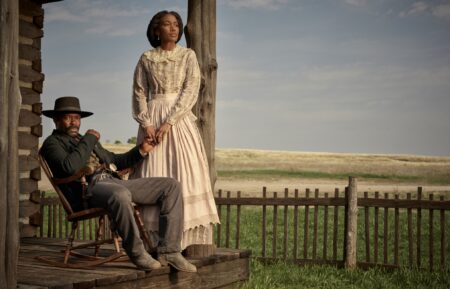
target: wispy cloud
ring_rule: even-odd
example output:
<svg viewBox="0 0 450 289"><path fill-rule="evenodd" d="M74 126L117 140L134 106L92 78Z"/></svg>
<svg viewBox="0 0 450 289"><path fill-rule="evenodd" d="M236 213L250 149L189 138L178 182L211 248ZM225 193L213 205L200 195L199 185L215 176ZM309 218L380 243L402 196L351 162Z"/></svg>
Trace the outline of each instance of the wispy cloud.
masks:
<svg viewBox="0 0 450 289"><path fill-rule="evenodd" d="M133 35L138 31L133 27L118 27L109 21L98 21L95 26L91 26L85 29L86 34L87 33L94 34L98 34L112 36L112 37L116 36L120 37L121 36L129 36Z"/></svg>
<svg viewBox="0 0 450 289"><path fill-rule="evenodd" d="M409 9L408 9L404 11L400 12L400 16L403 17L411 15L419 15L429 11L430 7L426 2L420 1L418 2L414 2Z"/></svg>
<svg viewBox="0 0 450 289"><path fill-rule="evenodd" d="M87 21L86 17L77 14L70 10L66 7L54 5L47 7L46 10L45 21L48 22L62 21L71 22L85 22Z"/></svg>
<svg viewBox="0 0 450 289"><path fill-rule="evenodd" d="M136 33L136 29L129 20L144 15L150 15L151 11L146 7L139 7L132 5L122 5L105 1L91 1L80 0L76 1L70 1L52 4L46 8L46 22L53 22L80 23L86 26L84 30L86 33L108 35L109 36L128 36Z"/></svg>
<svg viewBox="0 0 450 289"><path fill-rule="evenodd" d="M260 9L275 10L287 4L288 4L289 0L225 0L227 1L223 1L223 3L231 6L236 9L243 8L256 9Z"/></svg>
<svg viewBox="0 0 450 289"><path fill-rule="evenodd" d="M76 22L91 22L96 20L100 20L121 17L133 17L149 11L148 9L128 6L122 7L116 4L115 5L102 1L93 1L89 4L81 0L68 3L62 2L61 4L57 3L51 5L46 8L46 21L51 22L55 21Z"/></svg>
<svg viewBox="0 0 450 289"><path fill-rule="evenodd" d="M123 9L123 7L114 7L108 6L104 7L99 7L92 9L85 10L84 13L87 17L91 17L105 19L109 19L119 17L132 17L140 15L144 13L148 13L150 9L145 9L133 7L131 7L127 9Z"/></svg>
<svg viewBox="0 0 450 289"><path fill-rule="evenodd" d="M416 99L423 101L427 91L433 91L435 95L439 95L443 91L450 89L450 67L446 66L439 67L415 68L386 63L382 64L375 64L371 62L363 63L330 64L307 66L298 65L298 70L290 70L288 74L281 70L262 71L257 69L249 64L245 66L230 59L224 66L219 77L219 85L222 92L221 96L235 104L234 100L242 98L242 94L246 95L246 99L251 102L257 99L260 103L273 101L287 103L291 107L307 105L320 107L323 103L331 103L337 107L352 104L358 104L368 107L372 107Z"/></svg>
<svg viewBox="0 0 450 289"><path fill-rule="evenodd" d="M439 5L433 8L432 13L435 16L439 18L446 19L444 20L450 21L450 4L442 4L444 5Z"/></svg>
<svg viewBox="0 0 450 289"><path fill-rule="evenodd" d="M417 16L427 14L431 15L440 19L450 21L450 4L438 4L428 3L423 1L419 1L413 3L408 9L400 12L399 15L401 17L413 16Z"/></svg>
<svg viewBox="0 0 450 289"><path fill-rule="evenodd" d="M367 5L368 0L345 0L345 4L346 3L350 5L359 6L363 6Z"/></svg>

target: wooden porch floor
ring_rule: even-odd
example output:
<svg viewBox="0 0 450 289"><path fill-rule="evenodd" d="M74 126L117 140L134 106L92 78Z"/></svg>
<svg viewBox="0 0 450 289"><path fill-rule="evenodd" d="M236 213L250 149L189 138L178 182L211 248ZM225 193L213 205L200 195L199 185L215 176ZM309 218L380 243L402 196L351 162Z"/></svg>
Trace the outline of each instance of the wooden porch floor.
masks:
<svg viewBox="0 0 450 289"><path fill-rule="evenodd" d="M199 259L190 259L197 267L198 273L177 272L166 267L149 272L136 269L130 261L109 263L87 269L70 269L53 267L36 260L35 256L62 256L60 250L64 249L65 240L40 238L25 238L21 240L18 268L18 289L31 289L46 288L50 289L71 288L83 289L92 288L108 288L113 289L128 288L184 288L232 288L249 278L249 263L250 251L218 248L215 255L207 258Z"/></svg>

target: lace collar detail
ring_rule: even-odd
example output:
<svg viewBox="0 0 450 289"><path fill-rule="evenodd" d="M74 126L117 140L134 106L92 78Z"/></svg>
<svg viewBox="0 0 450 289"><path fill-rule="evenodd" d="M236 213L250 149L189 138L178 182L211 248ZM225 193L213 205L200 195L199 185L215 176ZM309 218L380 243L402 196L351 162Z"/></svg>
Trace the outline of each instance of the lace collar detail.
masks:
<svg viewBox="0 0 450 289"><path fill-rule="evenodd" d="M144 56L150 61L155 62L176 61L182 58L188 51L188 49L177 45L176 46L173 50L164 50L160 47L155 48L144 52Z"/></svg>

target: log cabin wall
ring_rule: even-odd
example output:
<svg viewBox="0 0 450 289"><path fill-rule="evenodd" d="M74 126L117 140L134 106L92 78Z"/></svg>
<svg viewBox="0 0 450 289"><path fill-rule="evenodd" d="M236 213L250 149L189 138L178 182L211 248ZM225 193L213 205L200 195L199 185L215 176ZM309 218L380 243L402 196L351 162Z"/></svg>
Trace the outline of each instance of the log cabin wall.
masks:
<svg viewBox="0 0 450 289"><path fill-rule="evenodd" d="M38 182L41 177L41 173L37 157L39 145L39 139L42 135L42 127L41 112L42 108L41 95L43 88L44 74L42 73L41 56L41 40L43 36L43 30L44 12L42 5L43 1L19 0L19 81L22 100L19 121L19 159L20 181L20 194L19 198L20 202L19 212L20 232L20 237L28 237L35 236L39 225L40 215Z"/></svg>

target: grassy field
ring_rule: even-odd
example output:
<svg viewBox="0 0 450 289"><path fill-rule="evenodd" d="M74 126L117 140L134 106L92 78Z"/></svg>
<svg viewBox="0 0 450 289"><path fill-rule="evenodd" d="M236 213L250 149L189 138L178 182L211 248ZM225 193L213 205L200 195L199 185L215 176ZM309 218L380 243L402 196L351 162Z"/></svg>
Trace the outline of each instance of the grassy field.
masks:
<svg viewBox="0 0 450 289"><path fill-rule="evenodd" d="M310 266L302 267L289 265L282 262L274 265L263 265L257 261L252 261L250 281L242 285L239 289L272 289L276 288L291 289L307 289L311 288L323 289L327 288L334 289L408 289L412 288L421 289L446 289L450 288L450 277L448 273L438 272L432 273L425 271L402 269L389 272L384 270L375 268L366 271L358 270L351 271L328 266Z"/></svg>
<svg viewBox="0 0 450 289"><path fill-rule="evenodd" d="M424 191L450 194L450 157L438 157L406 155L364 154L305 152L277 151L238 149L216 149L216 166L218 177L215 188L233 192L242 191L242 196L250 196L261 195L262 187L267 186L269 192L277 191L282 192L284 188L299 189L302 193L307 188L314 189L318 188L322 192L333 192L335 188L343 189L347 184L348 176L358 176L358 192L366 191L395 192L401 193L408 192L415 192L418 186L424 187ZM123 152L129 149L131 145L104 145L109 149L118 152Z"/></svg>
<svg viewBox="0 0 450 289"><path fill-rule="evenodd" d="M427 271L428 265L428 237L429 233L427 213L421 223L423 224L421 238L423 248L422 253L422 265L426 270L421 270L406 268L390 271L379 268L373 268L365 271L360 269L353 271L327 266L307 266L303 267L291 265L283 261L270 265L264 265L255 259L251 259L251 276L249 282L242 285L241 289L284 288L357 288L365 289L388 288L450 288L450 260L445 259L446 271L439 271L431 272ZM251 248L254 256L261 256L261 214L260 209L248 208L242 210L241 223L241 248ZM400 226L400 242L399 263L404 266L408 265L408 234L406 226ZM358 224L358 261L365 261L364 228L364 220L360 218ZM393 231L394 221L391 213L389 220L388 255L389 263L393 264ZM267 255L271 256L272 249L271 245L273 236L272 231L272 210L268 209ZM323 225L322 221L323 211L319 209L318 240L317 256L322 256L323 232ZM282 240L283 220L279 217L278 222L277 247L277 256L283 256ZM289 226L288 259L292 257L293 240L292 211L290 211L288 221ZM298 256L302 256L303 234L302 230L304 210L300 209L299 221L300 229ZM332 248L330 232L332 232L331 221L329 221L327 258L331 260ZM435 257L434 262L434 268L439 267L440 257L438 253L440 244L435 240L434 246ZM383 262L383 232L381 231L379 237L379 250L378 261ZM338 237L338 259L342 259L342 248L343 236L339 232ZM433 232L435 239L439 241L439 234L437 221L435 218L435 228ZM450 236L450 225L447 221L445 229L446 241ZM312 254L311 236L309 236L308 257L311 258ZM400 223L406 223L406 214L404 210L400 215ZM313 228L312 215L310 210L309 219L309 228L311 233ZM372 259L373 261L373 231L370 232ZM338 231L342 233L343 218L340 218ZM447 244L446 255L450 255L450 248ZM232 227L230 236L234 236L235 231ZM373 220L373 208L370 213L370 219ZM234 222L234 213L232 209L232 225ZM380 228L384 226L381 219ZM234 247L233 240L229 244ZM413 219L414 225L416 220L414 215ZM370 223L371 229L374 223ZM225 229L223 225L223 237ZM343 216L342 211L339 216ZM417 235L414 230L413 235Z"/></svg>
<svg viewBox="0 0 450 289"><path fill-rule="evenodd" d="M245 178L249 177L256 178L264 178L268 176L287 178L328 179L340 179L351 175L359 177L363 180L368 180L396 182L421 182L427 184L437 184L446 185L450 184L450 157L433 157L406 155L389 155L349 154L273 151L226 149L218 149L216 153L217 169L221 177Z"/></svg>
<svg viewBox="0 0 450 289"><path fill-rule="evenodd" d="M304 152L277 151L240 149L216 149L216 167L219 177L225 179L237 179L292 178L317 179L342 179L350 175L359 177L363 180L431 184L450 185L450 157L438 157L406 155L360 154L336 153ZM126 151L132 146L128 145L105 145L108 149L118 152Z"/></svg>

